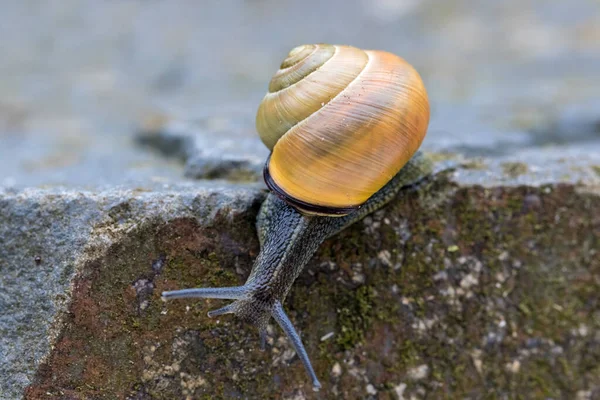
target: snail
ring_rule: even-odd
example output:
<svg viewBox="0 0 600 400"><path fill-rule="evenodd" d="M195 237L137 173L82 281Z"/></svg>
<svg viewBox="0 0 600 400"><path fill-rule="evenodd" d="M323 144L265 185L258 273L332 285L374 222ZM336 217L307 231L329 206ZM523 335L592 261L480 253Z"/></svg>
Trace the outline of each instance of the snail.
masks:
<svg viewBox="0 0 600 400"><path fill-rule="evenodd" d="M354 47L319 44L299 46L291 50L270 82L268 92L259 106L256 119L256 127L261 139L271 152L264 166L264 179L270 191L260 209L256 224L261 250L244 285L237 287L187 289L163 292L163 299L190 298L231 299L232 303L208 313L209 317L232 313L256 325L264 348L267 322L273 317L284 331L302 362L316 391L321 386L299 335L284 311L283 303L295 280L323 241L388 203L403 187L415 184L432 173L432 165L418 149L426 133L429 120L429 106L427 94L420 76L413 67L400 57L384 51L366 51Z"/></svg>

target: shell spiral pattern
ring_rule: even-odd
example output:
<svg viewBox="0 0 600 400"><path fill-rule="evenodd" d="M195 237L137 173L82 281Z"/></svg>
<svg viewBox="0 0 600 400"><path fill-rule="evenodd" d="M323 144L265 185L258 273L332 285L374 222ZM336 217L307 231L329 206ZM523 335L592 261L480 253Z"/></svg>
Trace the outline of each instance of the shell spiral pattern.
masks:
<svg viewBox="0 0 600 400"><path fill-rule="evenodd" d="M258 108L256 126L262 140L272 152L265 168L265 177L270 188L302 211L334 215L346 214L358 207L388 182L417 151L425 135L429 120L429 106L427 94L420 76L413 67L400 57L383 51L367 51L352 47L320 44L300 46L292 49L270 82L269 90Z"/></svg>

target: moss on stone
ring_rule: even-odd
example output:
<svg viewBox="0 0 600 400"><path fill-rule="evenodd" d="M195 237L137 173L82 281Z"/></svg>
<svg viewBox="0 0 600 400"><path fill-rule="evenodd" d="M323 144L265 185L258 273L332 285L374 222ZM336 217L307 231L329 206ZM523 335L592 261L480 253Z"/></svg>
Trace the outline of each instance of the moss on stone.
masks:
<svg viewBox="0 0 600 400"><path fill-rule="evenodd" d="M338 321L336 341L341 350L346 350L351 349L364 340L365 333L370 327L372 320L372 315L373 289L368 286L363 286L349 293L346 293L337 300L337 315Z"/></svg>
<svg viewBox="0 0 600 400"><path fill-rule="evenodd" d="M528 168L527 164L523 163L515 162L506 162L501 165L504 174L512 178L515 178L528 172Z"/></svg>
<svg viewBox="0 0 600 400"><path fill-rule="evenodd" d="M462 187L441 178L405 192L391 205L325 242L291 292L284 307L299 330L324 387L319 397L364 398L367 382L384 398L391 396L398 385L404 385L404 396L443 398L574 398L578 391L597 391L600 386L600 345L594 332L600 331L600 260L599 198L569 185L540 187ZM301 391L306 398L314 397L298 358L285 356L291 348L275 325L268 352L259 352L256 329L230 316L209 320L205 312L224 303L216 300L161 302L160 291L186 287L242 284L258 252L253 213L232 218L225 213L213 226L200 226L194 219L144 225L82 271L74 287L73 300L65 330L28 393L30 399L43 392L78 398L122 397L171 398L291 397ZM165 263L158 273L151 265L163 258Z"/></svg>

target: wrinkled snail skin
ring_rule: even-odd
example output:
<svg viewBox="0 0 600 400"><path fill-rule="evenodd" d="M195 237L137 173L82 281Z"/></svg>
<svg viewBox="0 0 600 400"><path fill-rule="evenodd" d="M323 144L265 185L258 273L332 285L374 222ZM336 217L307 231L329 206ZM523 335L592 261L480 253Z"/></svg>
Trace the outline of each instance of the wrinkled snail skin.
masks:
<svg viewBox="0 0 600 400"><path fill-rule="evenodd" d="M417 149L423 140L429 119L429 109L426 92L416 71L399 57L383 52L367 52L347 46L309 45L296 47L289 54L272 80L257 116L257 129L263 141L272 151L265 167L265 180L271 192L263 203L257 217L257 230L261 250L244 285L236 287L187 289L163 292L163 298L210 298L235 300L230 304L208 313L210 317L231 313L258 326L263 348L267 323L273 317L288 337L307 371L316 390L321 387L299 335L283 310L283 303L294 282L323 241L388 203L402 188L416 184L433 172L432 163Z"/></svg>

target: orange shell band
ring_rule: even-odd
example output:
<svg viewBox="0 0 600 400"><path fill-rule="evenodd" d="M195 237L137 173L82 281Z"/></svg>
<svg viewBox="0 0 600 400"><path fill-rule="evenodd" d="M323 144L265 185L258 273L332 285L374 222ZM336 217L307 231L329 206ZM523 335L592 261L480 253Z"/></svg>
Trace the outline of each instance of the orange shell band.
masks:
<svg viewBox="0 0 600 400"><path fill-rule="evenodd" d="M263 178L268 188L278 197L293 207L306 214L317 215L344 216L360 208L363 204L345 207L334 207L322 206L308 203L290 196L278 185L270 175L268 166L270 161L271 155L269 154L263 170Z"/></svg>

